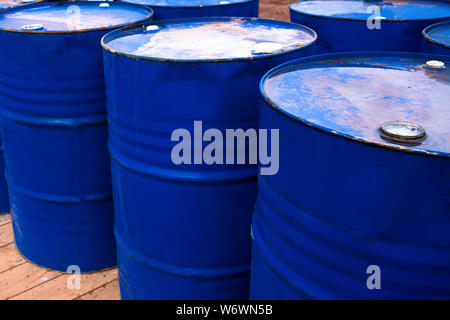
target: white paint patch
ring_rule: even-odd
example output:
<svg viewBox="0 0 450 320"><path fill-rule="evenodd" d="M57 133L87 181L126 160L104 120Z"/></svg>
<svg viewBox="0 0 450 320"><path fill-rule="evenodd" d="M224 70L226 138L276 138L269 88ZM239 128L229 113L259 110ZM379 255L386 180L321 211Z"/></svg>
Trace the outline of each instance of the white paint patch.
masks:
<svg viewBox="0 0 450 320"><path fill-rule="evenodd" d="M234 20L226 22L201 23L188 26L184 25L171 25L166 28L160 28L160 32L144 35L132 35L124 38L133 38L139 44L128 53L144 57L166 59L187 59L191 60L212 59L246 58L262 52L269 54L277 52L290 50L311 43L313 37L304 31L297 29L281 28L277 26L271 26L252 21L249 26L249 21ZM114 40L109 45L116 48L113 43L118 40Z"/></svg>

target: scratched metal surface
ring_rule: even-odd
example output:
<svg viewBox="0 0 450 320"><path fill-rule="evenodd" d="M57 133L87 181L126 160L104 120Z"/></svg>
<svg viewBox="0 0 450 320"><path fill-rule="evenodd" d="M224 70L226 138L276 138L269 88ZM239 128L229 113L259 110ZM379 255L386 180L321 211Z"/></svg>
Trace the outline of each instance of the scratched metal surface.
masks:
<svg viewBox="0 0 450 320"><path fill-rule="evenodd" d="M426 38L432 42L436 43L449 48L450 46L450 22L441 22L443 23L436 24L432 26L431 26L424 30L424 34L425 38Z"/></svg>
<svg viewBox="0 0 450 320"><path fill-rule="evenodd" d="M73 31L101 29L115 27L129 24L131 22L142 21L148 18L151 14L150 9L136 5L116 2L77 1L79 2L65 2L41 3L28 6L24 8L17 8L0 15L0 29L14 31L21 31L24 25L37 24L41 24L45 27L38 32L69 32ZM107 5L107 7L102 7L102 5Z"/></svg>
<svg viewBox="0 0 450 320"><path fill-rule="evenodd" d="M450 156L450 110L447 105L450 100L450 75L448 67L442 70L433 70L425 66L427 59L418 55L386 54L381 55L369 54L356 54L338 59L327 59L326 56L307 59L301 64L291 63L275 69L266 76L261 85L262 92L267 101L282 112L307 124L337 135L390 148L407 151ZM403 146L387 142L379 136L378 129L385 121L404 120L419 124L426 130L428 138L417 146ZM449 66L450 60L445 57L445 64Z"/></svg>
<svg viewBox="0 0 450 320"><path fill-rule="evenodd" d="M104 44L105 49L115 52L142 58L170 60L183 60L196 61L205 60L250 59L256 57L266 56L290 51L310 45L316 40L316 34L311 29L301 26L283 22L250 18L195 18L155 23L157 30L146 31L140 26L123 32L119 31Z"/></svg>
<svg viewBox="0 0 450 320"><path fill-rule="evenodd" d="M0 10L5 9L11 8L15 7L32 3L35 3L43 1L44 0L34 0L36 1L30 0L0 0Z"/></svg>
<svg viewBox="0 0 450 320"><path fill-rule="evenodd" d="M373 2L368 2L352 0L306 0L295 3L290 6L291 10L304 14L339 19L365 20L373 15L373 11L368 11L369 6L377 5L380 6L380 16L386 18L382 21L402 21L415 20L438 19L450 17L450 3L443 1L414 1L396 0Z"/></svg>
<svg viewBox="0 0 450 320"><path fill-rule="evenodd" d="M253 1L251 0L125 0L128 2L144 5L159 7L203 7L216 6L220 6L238 3L243 3Z"/></svg>

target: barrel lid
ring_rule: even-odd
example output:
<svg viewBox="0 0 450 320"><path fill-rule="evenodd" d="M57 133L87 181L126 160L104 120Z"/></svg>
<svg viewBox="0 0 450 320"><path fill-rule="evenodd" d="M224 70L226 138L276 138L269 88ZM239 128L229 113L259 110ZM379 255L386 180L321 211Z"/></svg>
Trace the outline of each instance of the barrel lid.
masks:
<svg viewBox="0 0 450 320"><path fill-rule="evenodd" d="M374 15L379 13L379 17L381 21L412 21L423 20L442 19L450 17L450 3L438 0L434 1L429 1L383 0L303 0L290 5L290 9L295 12L302 14L326 18L354 20L366 20ZM375 12L368 6L376 6L380 8L380 12Z"/></svg>
<svg viewBox="0 0 450 320"><path fill-rule="evenodd" d="M167 7L180 8L178 7L187 8L209 7L220 6L224 6L234 4L250 2L256 0L124 0L127 2L145 5L152 7Z"/></svg>
<svg viewBox="0 0 450 320"><path fill-rule="evenodd" d="M450 99L450 58L446 56L427 55L423 54L387 53L370 53L334 54L310 57L289 62L273 69L264 76L261 82L261 92L266 101L278 111L299 122L330 134L357 141L397 150L450 157L450 109L447 104Z"/></svg>
<svg viewBox="0 0 450 320"><path fill-rule="evenodd" d="M430 26L425 29L424 28L423 34L426 39L432 42L445 47L450 48L450 21L439 23Z"/></svg>
<svg viewBox="0 0 450 320"><path fill-rule="evenodd" d="M43 0L0 0L0 10L12 8L28 4L33 3L35 3L45 1Z"/></svg>
<svg viewBox="0 0 450 320"><path fill-rule="evenodd" d="M314 43L317 37L314 31L308 28L292 23L252 18L229 18L210 17L206 18L195 18L164 20L118 30L109 34L102 39L102 44L105 49L115 53L141 59L178 62L210 62L255 59L287 53L304 48Z"/></svg>
<svg viewBox="0 0 450 320"><path fill-rule="evenodd" d="M89 1L63 1L65 2L39 3L30 5L23 7L11 9L0 14L0 30L19 32L62 33L78 32L100 30L129 25L135 23L141 22L151 18L153 13L151 9L132 4L117 2Z"/></svg>

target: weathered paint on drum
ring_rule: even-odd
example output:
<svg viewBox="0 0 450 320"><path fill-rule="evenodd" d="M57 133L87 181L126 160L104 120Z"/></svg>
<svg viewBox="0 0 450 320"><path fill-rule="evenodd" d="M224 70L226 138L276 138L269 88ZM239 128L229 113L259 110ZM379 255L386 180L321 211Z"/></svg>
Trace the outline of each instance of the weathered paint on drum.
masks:
<svg viewBox="0 0 450 320"><path fill-rule="evenodd" d="M107 131L101 37L114 28L150 19L152 14L150 9L130 4L79 1L75 2L40 3L17 9L11 9L0 15L0 101L2 120L2 134L5 152L6 174L10 197L13 226L16 246L25 258L38 265L63 272L71 265L78 266L83 273L113 266L116 262L113 229L113 210L109 162L107 147Z"/></svg>
<svg viewBox="0 0 450 320"><path fill-rule="evenodd" d="M218 17L258 17L259 0L175 0L124 0L124 1L151 7L154 11L154 20L196 17L205 17L209 16Z"/></svg>
<svg viewBox="0 0 450 320"><path fill-rule="evenodd" d="M324 55L301 59L287 63L268 72L261 81L262 102L260 110L260 128L280 129L280 170L276 176L259 176L259 193L252 226L254 241L251 288L251 299L450 299L450 184L450 112L444 101L450 101L449 58L444 56L385 52ZM426 132L426 139L409 145L390 142L380 136L379 127L390 120L403 120L422 126ZM373 283L369 278L375 270L378 265L381 273L381 289L369 289ZM439 68L427 67L439 65L428 60L439 60L445 64Z"/></svg>
<svg viewBox="0 0 450 320"><path fill-rule="evenodd" d="M422 52L426 53L430 53L446 55L450 55L450 21L447 21L429 26L423 31L422 48Z"/></svg>
<svg viewBox="0 0 450 320"><path fill-rule="evenodd" d="M36 3L44 1L45 0L0 0L0 11L2 11L4 10L18 7L34 3Z"/></svg>
<svg viewBox="0 0 450 320"><path fill-rule="evenodd" d="M256 165L186 164L175 165L171 159L171 150L178 143L170 139L175 129L184 128L191 133L195 120L202 121L203 131L212 128L220 130L257 128L259 96L258 85L260 77L270 68L282 62L313 53L316 36L312 30L295 24L250 18L194 18L160 21L113 32L103 38L109 126L109 148L111 156L115 213L115 232L118 249L119 281L122 299L248 299L251 246L250 231L251 216L256 198Z"/></svg>
<svg viewBox="0 0 450 320"><path fill-rule="evenodd" d="M317 53L324 53L359 51L390 51L419 52L422 38L421 32L425 27L450 17L450 1L408 1L402 0L380 1L336 0L303 0L290 5L291 22L299 23L313 28L318 34ZM375 25L378 20L379 28Z"/></svg>

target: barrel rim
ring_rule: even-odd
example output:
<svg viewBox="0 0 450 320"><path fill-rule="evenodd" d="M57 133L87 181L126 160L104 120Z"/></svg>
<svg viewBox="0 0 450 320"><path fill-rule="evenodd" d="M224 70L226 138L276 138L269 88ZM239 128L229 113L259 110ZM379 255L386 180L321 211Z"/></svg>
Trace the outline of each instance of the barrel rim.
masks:
<svg viewBox="0 0 450 320"><path fill-rule="evenodd" d="M317 14L313 14L300 11L293 8L294 5L300 2L313 1L316 0L300 0L288 6L291 13L293 12L297 14L311 17L318 18L333 20L356 21L362 22L366 22L368 18L362 19L364 18L356 18L334 17ZM383 23L388 22L395 23L399 23L423 21L441 21L450 18L450 16L445 17L437 18L431 18L409 19L383 19L382 21ZM432 0L436 3L443 4L449 4L442 0ZM420 2L427 2L422 0L414 0ZM357 2L359 1L354 1Z"/></svg>
<svg viewBox="0 0 450 320"><path fill-rule="evenodd" d="M144 6L126 2L120 1L111 1L104 0L100 1L97 1L97 3L105 3L126 7L126 6L133 7L147 13L146 17L135 21L111 26L104 27L90 28L78 30L60 30L56 31L34 30L13 30L2 28L0 28L0 31L5 32L17 33L32 34L77 34L81 33L101 31L106 30L111 30L119 28L123 28L144 22L150 19L154 16L154 11L150 8ZM37 7L50 6L59 6L65 4L75 5L80 4L88 4L93 5L95 2L87 0L73 1L64 0L64 1L51 2L47 2L44 0L40 0L40 3L33 3L23 6L16 7L0 12L0 16L1 18L4 14L8 14L14 12Z"/></svg>
<svg viewBox="0 0 450 320"><path fill-rule="evenodd" d="M39 3L46 1L47 0L35 0L35 1L28 3L20 3L16 5L2 8L0 8L0 14L4 12L2 11L9 10L17 8L22 8L23 6L27 6Z"/></svg>
<svg viewBox="0 0 450 320"><path fill-rule="evenodd" d="M137 60L141 60L161 62L172 63L209 63L232 62L250 61L275 57L303 50L315 44L318 38L317 33L312 29L306 26L295 23L275 20L250 17L195 17L176 19L169 19L145 22L118 29L110 32L102 37L101 41L101 45L105 51L121 56ZM132 29L143 29L147 26L165 24L175 22L180 23L198 21L231 21L234 19L254 21L255 20L272 23L278 25L291 25L298 30L306 31L313 37L310 43L306 45L294 48L289 50L247 57L213 59L181 59L167 58L145 57L122 52L111 48L108 45L109 42L117 38L121 35Z"/></svg>
<svg viewBox="0 0 450 320"><path fill-rule="evenodd" d="M434 44L450 49L450 44L446 44L443 42L432 38L428 33L433 28L439 27L444 25L448 25L450 28L450 19L449 21L445 21L433 24L425 28L424 29L422 32L423 37L428 41Z"/></svg>
<svg viewBox="0 0 450 320"><path fill-rule="evenodd" d="M190 5L182 5L184 6L176 5L167 5L149 4L139 3L126 0L122 0L122 2L124 2L141 5L141 6L145 6L159 8L166 8L177 9L190 8L188 9L197 8L195 9L204 8L227 7L235 5L241 5L247 3L253 2L257 2L260 0L240 0L239 2L223 4L203 5L194 6Z"/></svg>
<svg viewBox="0 0 450 320"><path fill-rule="evenodd" d="M373 141L343 133L328 127L323 126L294 115L277 106L268 96L264 89L264 84L266 80L274 75L298 66L301 63L306 64L310 62L320 61L343 58L374 57L395 57L424 58L424 60L449 60L449 56L432 54L404 52L384 52L362 51L360 52L346 52L326 54L310 56L292 60L277 66L268 71L261 79L259 85L260 94L264 100L270 107L291 120L321 132L327 134L362 144L378 147L385 150L392 150L402 152L435 157L442 158L450 158L450 153L446 152L421 149L413 149L406 146L391 144L382 144L381 142Z"/></svg>

